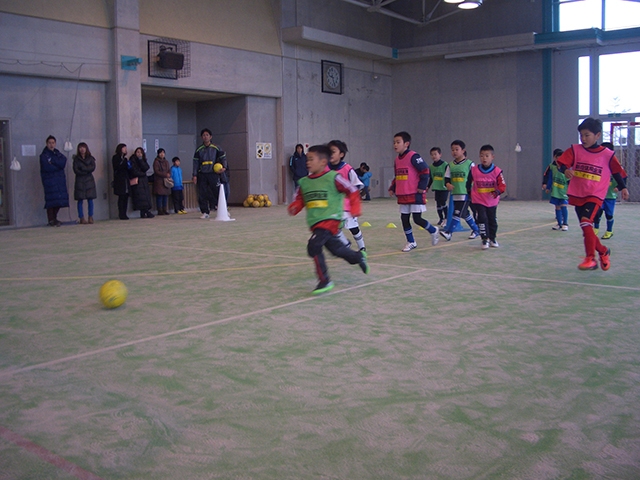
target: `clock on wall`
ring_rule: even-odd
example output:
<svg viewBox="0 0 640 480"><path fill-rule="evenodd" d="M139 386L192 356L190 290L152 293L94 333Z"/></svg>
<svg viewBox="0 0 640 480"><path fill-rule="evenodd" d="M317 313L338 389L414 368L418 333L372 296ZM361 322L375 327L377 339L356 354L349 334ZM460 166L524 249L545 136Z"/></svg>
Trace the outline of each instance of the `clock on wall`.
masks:
<svg viewBox="0 0 640 480"><path fill-rule="evenodd" d="M343 85L342 68L342 64L334 62L322 60L322 93L342 94Z"/></svg>

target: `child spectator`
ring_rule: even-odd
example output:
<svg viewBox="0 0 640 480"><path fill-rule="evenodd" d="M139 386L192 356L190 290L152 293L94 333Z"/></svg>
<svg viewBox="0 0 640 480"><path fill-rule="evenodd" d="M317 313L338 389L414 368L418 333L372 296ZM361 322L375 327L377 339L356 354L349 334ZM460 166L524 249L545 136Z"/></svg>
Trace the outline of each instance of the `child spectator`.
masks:
<svg viewBox="0 0 640 480"><path fill-rule="evenodd" d="M601 206L609 186L611 175L615 179L623 199L628 200L629 194L624 182L622 166L611 150L602 146L597 143L602 133L602 121L589 117L582 122L578 128L581 145L573 145L568 149L556 160L561 172L566 174L570 181L568 189L569 204L574 205L583 233L586 258L577 266L581 270L593 270L598 268L598 264L595 259L595 252L599 252L600 266L604 271L610 269L610 258L611 250L602 244L593 229L593 222Z"/></svg>
<svg viewBox="0 0 640 480"><path fill-rule="evenodd" d="M600 221L604 210L607 228L601 239L610 239L613 235L614 213L618 189L614 178L612 178L610 182L609 187L601 208L598 212L594 221L594 232L598 236ZM612 143L608 142L604 142L600 145L614 151L614 147ZM626 173L623 171L623 177L626 186Z"/></svg>
<svg viewBox="0 0 640 480"><path fill-rule="evenodd" d="M348 181L359 190L363 188L363 183L359 179L353 168L343 160L348 151L346 143L339 140L331 140L328 144L331 154L329 160L329 168L335 171ZM351 211L351 206L349 198L345 198L343 218L345 227L351 232L359 250L366 250L362 232L359 227L358 219ZM350 242L345 236L341 229L340 229L337 235L346 246L350 246Z"/></svg>
<svg viewBox="0 0 640 480"><path fill-rule="evenodd" d="M501 194L505 192L506 186L502 170L494 165L494 150L492 146L487 144L482 146L480 150L480 164L472 167L467 183L467 190L469 191L474 208L475 218L482 240L482 249L495 248L499 247L496 236L498 227L496 213Z"/></svg>
<svg viewBox="0 0 640 480"><path fill-rule="evenodd" d="M308 176L300 178L294 201L288 206L289 215L295 215L306 207L307 223L312 232L307 248L309 256L313 258L319 282L316 288L312 293L317 296L332 289L334 285L329 276L323 251L324 245L335 256L342 258L351 264L358 264L365 274L369 273L369 267L366 261L367 254L364 250L358 251L350 250L336 235L339 231L343 215L344 196L347 195L350 201L352 211L356 216L360 214L360 202L358 189L336 172L329 169L328 164L331 153L328 147L323 145L316 145L309 148L307 155Z"/></svg>
<svg viewBox="0 0 640 480"><path fill-rule="evenodd" d="M363 200L367 201L371 201L370 194L370 181L372 176L369 166L365 163L360 165L360 173L358 175L359 180L364 184L363 188L361 192L361 196Z"/></svg>
<svg viewBox="0 0 640 480"><path fill-rule="evenodd" d="M393 141L393 147L397 155L394 164L395 177L389 189L389 194L397 197L404 232L408 243L401 251L408 252L416 248L417 244L413 234L410 220L411 214L415 223L428 231L431 235L432 245L436 245L439 240L438 236L439 228L431 225L429 221L422 218L422 212L426 212L426 191L429 178L429 168L419 154L410 149L411 135L403 130L395 135Z"/></svg>
<svg viewBox="0 0 640 480"><path fill-rule="evenodd" d="M445 174L445 183L446 187L452 194L454 209L451 225L447 225L446 229L439 232L447 241L451 240L452 235L460 221L463 217L471 229L471 233L468 238L473 239L477 238L479 234L478 228L472 216L468 211L469 207L469 197L467 193L466 186L470 170L476 165L470 160L466 158L466 146L464 142L460 140L454 140L451 144L451 152L454 160L446 167Z"/></svg>
<svg viewBox="0 0 640 480"><path fill-rule="evenodd" d="M564 152L560 149L555 149L553 153L553 161L547 168L544 173L542 187L545 192L551 194L550 203L555 205L555 213L558 224L551 229L566 231L568 230L568 211L567 207L568 201L567 191L568 181L565 175L559 171L557 163L557 158Z"/></svg>
<svg viewBox="0 0 640 480"><path fill-rule="evenodd" d="M182 172L180 166L181 160L178 156L172 158L171 176L174 184L171 190L172 201L174 208L174 212L180 214L186 214L187 212L184 207L184 200Z"/></svg>
<svg viewBox="0 0 640 480"><path fill-rule="evenodd" d="M447 202L448 204L449 193L444 181L445 172L448 165L446 162L441 159L442 156L440 147L433 147L430 151L430 155L433 161L433 162L430 168L430 178L427 187L427 193L430 188L434 191L435 199L439 220L437 224L439 227L446 225L448 212Z"/></svg>

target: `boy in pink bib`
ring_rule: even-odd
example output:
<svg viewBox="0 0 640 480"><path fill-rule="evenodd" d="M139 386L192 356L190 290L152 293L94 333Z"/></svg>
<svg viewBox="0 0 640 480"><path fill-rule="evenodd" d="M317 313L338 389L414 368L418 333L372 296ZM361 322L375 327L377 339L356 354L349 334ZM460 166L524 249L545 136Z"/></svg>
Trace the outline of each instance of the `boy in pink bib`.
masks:
<svg viewBox="0 0 640 480"><path fill-rule="evenodd" d="M586 258L577 266L581 270L593 270L598 268L598 264L595 259L595 252L599 252L600 266L604 271L610 269L610 258L611 250L602 244L593 229L594 220L601 207L608 190L611 176L615 179L623 199L628 200L629 194L624 182L622 166L611 150L602 146L597 143L602 133L602 121L589 117L582 122L578 128L580 136L581 145L573 145L562 154L557 161L560 172L565 174L570 181L567 193L569 200L569 204L574 205L583 233Z"/></svg>

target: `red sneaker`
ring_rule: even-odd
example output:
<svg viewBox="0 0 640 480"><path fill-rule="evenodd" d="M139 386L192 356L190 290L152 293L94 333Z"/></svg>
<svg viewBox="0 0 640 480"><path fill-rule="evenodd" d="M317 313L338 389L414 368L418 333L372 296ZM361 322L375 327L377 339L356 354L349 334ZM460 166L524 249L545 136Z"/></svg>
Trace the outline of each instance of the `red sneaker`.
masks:
<svg viewBox="0 0 640 480"><path fill-rule="evenodd" d="M594 270L598 268L598 264L593 256L586 256L582 263L578 265L578 269L583 270Z"/></svg>
<svg viewBox="0 0 640 480"><path fill-rule="evenodd" d="M599 256L601 269L605 271L609 269L611 265L610 262L611 249L608 248L606 253L604 254L600 254Z"/></svg>

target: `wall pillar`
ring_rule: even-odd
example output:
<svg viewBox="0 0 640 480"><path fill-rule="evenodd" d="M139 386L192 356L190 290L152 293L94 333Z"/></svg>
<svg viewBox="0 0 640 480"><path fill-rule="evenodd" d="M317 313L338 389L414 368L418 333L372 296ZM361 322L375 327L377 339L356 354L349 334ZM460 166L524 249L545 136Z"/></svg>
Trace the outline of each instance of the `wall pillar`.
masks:
<svg viewBox="0 0 640 480"><path fill-rule="evenodd" d="M138 0L113 0L112 54L112 78L107 87L106 115L109 161L119 143L126 143L128 150L128 155L132 154L135 148L142 145L142 111L141 78L140 71L145 65L138 65L136 70L122 70L121 65L121 55L140 57L139 6ZM110 218L117 218L117 200L111 189L110 202ZM113 179L113 170L109 164L109 179Z"/></svg>

